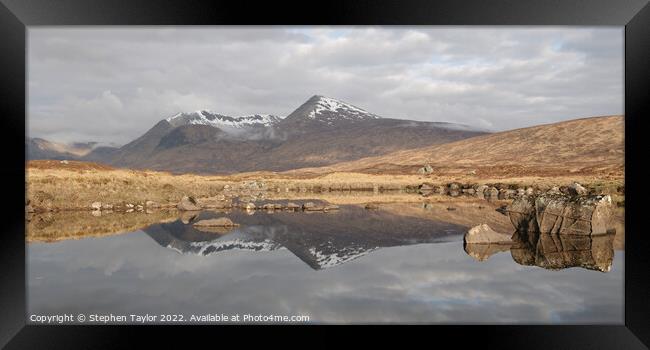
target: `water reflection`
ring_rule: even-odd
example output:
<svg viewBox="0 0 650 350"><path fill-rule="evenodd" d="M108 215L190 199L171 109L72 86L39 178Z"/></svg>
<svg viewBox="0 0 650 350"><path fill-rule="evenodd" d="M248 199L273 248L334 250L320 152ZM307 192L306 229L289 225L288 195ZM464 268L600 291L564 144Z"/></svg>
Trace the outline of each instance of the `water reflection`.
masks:
<svg viewBox="0 0 650 350"><path fill-rule="evenodd" d="M615 235L609 234L589 236L583 235L563 235L533 232L518 232L513 235L513 245L495 244L465 244L464 248L467 254L479 261L485 261L493 255L502 252L510 251L513 260L520 265L540 267L551 270L557 270L574 267L578 267L586 269L607 272L611 270L614 254L613 244Z"/></svg>
<svg viewBox="0 0 650 350"><path fill-rule="evenodd" d="M448 203L423 209L418 205L384 206L379 210L368 211L358 206L341 206L341 210L327 213L255 212L252 216L244 211L159 214L163 222L157 222L155 216L124 217L125 226L114 225L121 230L143 224L142 228L121 235L110 235L90 225L97 220L88 213L81 223L67 216L72 232L54 216L44 223L32 222L34 241L27 246L28 313L50 314L63 313L236 313L292 315L310 315L312 322L343 323L399 322L452 323L623 323L623 250L611 255L611 242L597 236L589 242L529 236L512 246L465 247L467 253L490 258L479 264L462 251L463 234L472 226L487 221L493 227L505 227L509 219L489 208L453 203L457 210L447 211ZM203 232L192 225L196 220L225 216L241 225L226 232ZM553 270L524 266L529 262L549 267L574 265L587 268ZM518 249L522 259L513 261L513 255L493 253ZM605 274L588 271L588 267L603 268L607 266L611 269ZM72 238L89 238L59 240L57 231ZM123 218L103 214L101 220Z"/></svg>
<svg viewBox="0 0 650 350"><path fill-rule="evenodd" d="M384 211L369 211L357 206L343 206L342 210L329 213L297 213L281 212L273 213L259 212L252 216L235 211L227 215L241 226L227 229L219 228L214 232L207 232L192 225L194 221L221 216L217 213L204 212L197 216L168 223L162 223L149 226L143 230L160 245L180 252L201 255L209 255L235 249L253 251L270 251L285 248L313 269L318 270L339 265L365 255L379 248L427 243L444 242L458 239L458 235L464 231L465 227L457 224L400 216Z"/></svg>

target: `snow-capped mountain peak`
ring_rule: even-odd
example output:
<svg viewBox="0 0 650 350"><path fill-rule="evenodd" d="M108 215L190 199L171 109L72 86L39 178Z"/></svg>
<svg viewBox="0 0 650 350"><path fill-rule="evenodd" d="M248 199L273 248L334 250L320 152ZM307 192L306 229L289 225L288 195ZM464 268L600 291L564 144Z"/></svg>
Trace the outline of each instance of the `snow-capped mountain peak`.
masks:
<svg viewBox="0 0 650 350"><path fill-rule="evenodd" d="M328 97L317 95L312 98L314 101L314 107L312 111L307 114L308 118L315 119L325 113L322 112L328 112L337 114L347 119L369 119L367 118L375 119L379 117L362 109L347 103Z"/></svg>
<svg viewBox="0 0 650 350"><path fill-rule="evenodd" d="M205 125L217 127L237 128L260 127L266 127L274 125L282 119L274 115L262 114L247 115L234 117L220 114L207 110L196 110L198 111L187 113L179 113L165 120L174 126L190 125Z"/></svg>
<svg viewBox="0 0 650 350"><path fill-rule="evenodd" d="M360 108L344 102L331 98L319 95L315 95L310 100L314 106L307 115L307 118L312 119L318 119L326 121L331 121L335 119L355 120L358 119L375 119L380 118L376 115L368 112Z"/></svg>
<svg viewBox="0 0 650 350"><path fill-rule="evenodd" d="M284 119L290 122L306 123L314 125L327 125L331 126L338 125L339 122L353 122L376 119L381 117L353 105L331 98L320 95L314 95Z"/></svg>

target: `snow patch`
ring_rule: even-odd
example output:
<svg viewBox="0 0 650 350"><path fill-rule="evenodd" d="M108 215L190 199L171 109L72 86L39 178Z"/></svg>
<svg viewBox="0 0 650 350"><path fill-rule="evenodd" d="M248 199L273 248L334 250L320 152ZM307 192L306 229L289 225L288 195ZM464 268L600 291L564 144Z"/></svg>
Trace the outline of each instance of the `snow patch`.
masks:
<svg viewBox="0 0 650 350"><path fill-rule="evenodd" d="M190 113L179 113L165 120L175 126L191 124L194 125L206 125L216 127L245 128L259 126L266 127L274 125L282 119L279 117L267 114L256 114L232 117L216 113L206 110L200 110Z"/></svg>
<svg viewBox="0 0 650 350"><path fill-rule="evenodd" d="M311 119L325 119L326 123L331 124L331 119L345 119L349 120L364 119L378 119L379 117L360 108L328 97L321 96L316 103L314 109L306 116ZM336 118L324 116L323 112L337 113Z"/></svg>

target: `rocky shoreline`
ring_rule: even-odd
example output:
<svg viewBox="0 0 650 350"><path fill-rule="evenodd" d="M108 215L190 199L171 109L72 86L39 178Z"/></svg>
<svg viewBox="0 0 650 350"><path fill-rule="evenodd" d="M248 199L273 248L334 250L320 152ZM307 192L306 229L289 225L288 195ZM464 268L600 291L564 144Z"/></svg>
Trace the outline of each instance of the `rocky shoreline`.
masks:
<svg viewBox="0 0 650 350"><path fill-rule="evenodd" d="M258 210L288 210L319 211L336 210L333 206L324 205L312 207L294 203L286 207L280 208L272 207L272 203L260 203L270 198L281 199L288 199L296 195L312 195L317 198L321 195L340 193L344 194L365 193L372 195L396 194L417 195L418 200L425 200L434 196L443 196L462 199L467 198L491 201L504 200L508 201L523 196L534 196L550 191L567 194L594 195L599 193L596 188L588 188L576 183L548 188L507 183L469 183L453 182L438 184L424 181L418 185L398 184L392 186L388 184L356 183L332 185L328 186L279 184L261 180L246 180L235 183L229 183L210 189L211 194L200 196L185 193L180 200L171 198L156 201L146 198L139 200L126 200L114 201L98 198L84 205L72 202L65 202L49 193L37 190L29 193L26 202L26 212L32 213L73 210L134 212L145 212L163 208L177 208L181 210L224 209L236 206L243 209ZM616 192L623 194L625 188L621 185ZM84 193L84 197L93 197L88 193ZM374 203L365 203L372 208Z"/></svg>

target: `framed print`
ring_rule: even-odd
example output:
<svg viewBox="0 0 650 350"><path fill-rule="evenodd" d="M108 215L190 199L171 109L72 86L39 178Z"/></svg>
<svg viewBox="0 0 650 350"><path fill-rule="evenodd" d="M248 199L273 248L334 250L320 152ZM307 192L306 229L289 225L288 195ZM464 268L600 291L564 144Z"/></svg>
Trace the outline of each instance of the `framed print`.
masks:
<svg viewBox="0 0 650 350"><path fill-rule="evenodd" d="M1 342L9 348L123 347L176 331L192 333L186 339L209 341L218 332L318 332L322 330L368 330L377 336L375 327L396 326L411 339L438 338L474 346L517 348L648 348L648 241L642 226L643 160L650 29L647 1L489 2L339 1L308 8L306 4L61 1L57 2L4 0L1 9L5 172L8 194L2 261ZM15 146L24 133L24 153Z"/></svg>

